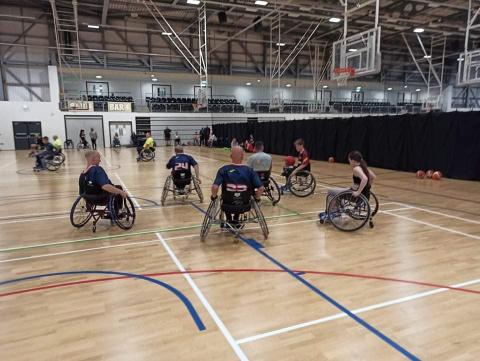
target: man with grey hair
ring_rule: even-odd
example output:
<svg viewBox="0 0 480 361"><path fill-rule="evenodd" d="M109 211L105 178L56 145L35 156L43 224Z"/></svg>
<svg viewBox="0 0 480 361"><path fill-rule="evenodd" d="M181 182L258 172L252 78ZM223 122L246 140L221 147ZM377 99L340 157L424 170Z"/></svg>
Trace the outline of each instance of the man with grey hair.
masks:
<svg viewBox="0 0 480 361"><path fill-rule="evenodd" d="M272 157L268 154L264 152L264 144L260 141L255 142L254 151L255 152L247 161L247 165L257 173L261 172L264 173L270 173L272 166Z"/></svg>

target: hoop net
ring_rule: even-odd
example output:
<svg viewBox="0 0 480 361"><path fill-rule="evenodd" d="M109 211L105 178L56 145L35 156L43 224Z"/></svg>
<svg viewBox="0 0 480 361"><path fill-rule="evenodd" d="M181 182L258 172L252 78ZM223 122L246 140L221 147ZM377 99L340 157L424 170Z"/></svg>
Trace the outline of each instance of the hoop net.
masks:
<svg viewBox="0 0 480 361"><path fill-rule="evenodd" d="M282 109L283 105L283 103L282 94L279 92L275 92L272 97L270 101L270 109L274 110L275 109Z"/></svg>
<svg viewBox="0 0 480 361"><path fill-rule="evenodd" d="M202 108L207 107L208 103L207 96L207 91L205 88L201 88L199 89L198 90L197 104L200 110L200 108Z"/></svg>
<svg viewBox="0 0 480 361"><path fill-rule="evenodd" d="M339 67L334 69L334 78L337 82L338 87L339 86L346 86L350 77L354 77L356 72L355 68L347 67L341 68L343 67Z"/></svg>

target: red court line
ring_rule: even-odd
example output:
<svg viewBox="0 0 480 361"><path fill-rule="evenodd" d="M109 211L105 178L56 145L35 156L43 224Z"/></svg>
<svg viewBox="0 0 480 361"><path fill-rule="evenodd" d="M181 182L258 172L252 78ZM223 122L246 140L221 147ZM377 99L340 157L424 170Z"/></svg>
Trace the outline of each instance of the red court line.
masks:
<svg viewBox="0 0 480 361"><path fill-rule="evenodd" d="M318 271L298 270L292 270L293 272L317 275L334 276L364 279L368 279L400 283L411 284L436 288L442 288L465 293L480 294L480 291L463 288L459 288L433 283L377 276L347 273ZM143 274L143 276L152 277L188 274L224 273L285 273L285 271L278 269L212 269L208 270L191 270L183 272L179 271L164 272L158 273ZM94 283L118 280L129 279L129 277L118 276L120 277L96 278L98 279L75 281L55 284L13 291L5 293L0 293L0 297L4 297L14 295L28 293L38 291L84 284Z"/></svg>

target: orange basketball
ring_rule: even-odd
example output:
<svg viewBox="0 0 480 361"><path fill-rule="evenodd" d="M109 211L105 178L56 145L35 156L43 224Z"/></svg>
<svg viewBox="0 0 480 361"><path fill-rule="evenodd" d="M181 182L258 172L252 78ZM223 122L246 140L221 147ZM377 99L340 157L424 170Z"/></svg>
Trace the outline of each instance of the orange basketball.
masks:
<svg viewBox="0 0 480 361"><path fill-rule="evenodd" d="M294 166L295 164L295 158L292 156L287 156L285 159L285 165L288 166Z"/></svg>
<svg viewBox="0 0 480 361"><path fill-rule="evenodd" d="M439 171L435 171L432 176L432 179L437 180L441 180L442 176L442 173Z"/></svg>
<svg viewBox="0 0 480 361"><path fill-rule="evenodd" d="M420 179L424 179L426 175L424 171L422 170L418 170L416 174L416 177Z"/></svg>
<svg viewBox="0 0 480 361"><path fill-rule="evenodd" d="M434 172L432 170L428 170L426 173L426 177L430 179L431 178L432 178Z"/></svg>
<svg viewBox="0 0 480 361"><path fill-rule="evenodd" d="M333 157L329 157L328 160L328 162L333 163L335 162L335 158Z"/></svg>

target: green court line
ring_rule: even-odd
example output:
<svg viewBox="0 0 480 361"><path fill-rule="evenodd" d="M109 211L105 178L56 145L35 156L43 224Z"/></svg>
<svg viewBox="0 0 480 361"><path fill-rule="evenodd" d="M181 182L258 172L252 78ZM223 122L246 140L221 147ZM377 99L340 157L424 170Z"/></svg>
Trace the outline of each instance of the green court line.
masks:
<svg viewBox="0 0 480 361"><path fill-rule="evenodd" d="M3 253L25 250L70 244L82 243L94 241L115 239L141 235L160 233L172 232L182 230L187 230L192 229L199 228L203 225L199 224L200 225L194 225L179 227L160 229L147 230L122 234L101 236L74 240L61 241L49 243L29 245L17 247L10 248L0 249L0 254ZM290 214L273 216L265 217L266 220L271 219L275 219L293 217L304 215L309 213L292 213Z"/></svg>
<svg viewBox="0 0 480 361"><path fill-rule="evenodd" d="M300 215L302 214L294 210L288 208L282 205L278 204L275 205L275 206L285 210L294 215Z"/></svg>

